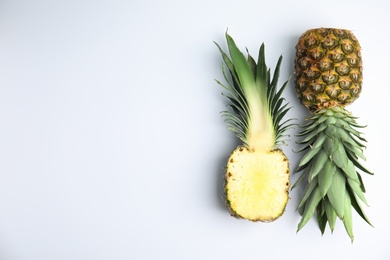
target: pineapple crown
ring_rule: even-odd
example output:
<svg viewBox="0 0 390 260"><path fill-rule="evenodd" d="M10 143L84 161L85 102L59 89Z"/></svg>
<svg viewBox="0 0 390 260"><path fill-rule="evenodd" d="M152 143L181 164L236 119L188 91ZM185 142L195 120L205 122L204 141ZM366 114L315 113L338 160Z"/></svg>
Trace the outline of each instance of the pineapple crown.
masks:
<svg viewBox="0 0 390 260"><path fill-rule="evenodd" d="M238 48L230 35L226 32L226 37L230 58L217 43L216 44L222 56L224 63L222 66L223 75L227 85L216 80L229 94L224 94L229 101L229 111L221 111L230 130L231 130L250 148L257 146L265 146L270 149L284 143L289 136L284 133L295 124L291 124L292 119L282 122L283 118L290 109L282 96L282 93L290 80L286 81L278 91L277 86L280 73L280 68L282 61L282 55L279 58L271 80L271 71L267 67L265 60L265 48L264 43L260 46L257 63L247 50L247 59L244 55ZM230 79L227 74L227 69L230 74Z"/></svg>
<svg viewBox="0 0 390 260"><path fill-rule="evenodd" d="M300 203L299 202L298 209L302 209L302 218L298 226L298 231L302 229L317 210L317 221L323 234L328 223L332 233L338 216L343 222L346 230L352 241L354 237L352 227L352 217L351 208L354 208L359 215L369 224L372 225L365 214L359 200L368 206L368 204L364 195L365 189L362 177L360 172L364 172L372 175L373 173L363 166L360 161L366 159L363 154L364 144L366 141L361 135L362 133L356 129L365 127L360 125L356 122L356 118L352 114L341 107L325 108L312 115L308 119L308 123L302 127L302 132L297 135L305 138L298 143L304 146L297 152L307 151L300 162L297 171L302 171L302 175L293 186L292 189L296 188L305 178L307 181L307 185Z"/></svg>

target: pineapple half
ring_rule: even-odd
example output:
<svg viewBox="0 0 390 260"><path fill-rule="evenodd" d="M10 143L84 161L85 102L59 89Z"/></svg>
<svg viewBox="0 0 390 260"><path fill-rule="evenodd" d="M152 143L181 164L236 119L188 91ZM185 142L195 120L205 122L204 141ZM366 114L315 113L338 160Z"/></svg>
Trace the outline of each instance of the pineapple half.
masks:
<svg viewBox="0 0 390 260"><path fill-rule="evenodd" d="M289 82L287 80L278 92L277 85L282 57L280 55L272 80L271 74L265 63L264 44L260 47L257 63L248 53L247 59L237 47L233 39L226 32L226 38L230 57L222 51L221 47L216 43L222 55L224 63L222 67L224 77L227 83L226 85L217 81L227 92L225 95L229 102L229 110L222 112L230 129L242 140L243 144L237 147L231 154L227 163L224 186L225 194L225 201L231 215L240 218L256 221L269 222L275 220L283 214L289 198L290 178L289 161L278 145L285 144L286 130L291 127L290 120L281 122L284 116L289 110L288 104L284 104L284 100L281 96L283 91Z"/></svg>
<svg viewBox="0 0 390 260"><path fill-rule="evenodd" d="M305 192L297 208L302 209L302 218L298 226L298 231L302 229L315 212L321 232L324 233L327 223L333 233L337 217L341 219L349 236L353 241L352 214L352 207L368 224L371 224L364 212L360 202L368 204L364 195L365 189L361 175L363 173L373 174L363 166L360 161L365 159L363 152L365 140L357 129L362 127L356 122L356 118L344 108L359 97L362 87L362 70L361 47L356 37L349 30L333 28L318 28L306 31L299 39L296 48L295 68L296 84L296 92L300 102L313 113L302 128L301 137L302 151L306 152L299 164L298 171L302 171L302 175L294 185L293 189L305 179Z"/></svg>

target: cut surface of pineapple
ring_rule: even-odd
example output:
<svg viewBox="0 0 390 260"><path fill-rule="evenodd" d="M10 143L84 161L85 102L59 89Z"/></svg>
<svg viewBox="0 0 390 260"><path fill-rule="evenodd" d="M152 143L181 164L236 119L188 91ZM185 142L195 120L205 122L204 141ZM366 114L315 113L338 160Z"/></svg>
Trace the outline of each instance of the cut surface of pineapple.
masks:
<svg viewBox="0 0 390 260"><path fill-rule="evenodd" d="M290 185L289 178L289 164L287 159L283 152L279 149L267 151L261 150L257 151L249 149L244 146L240 146L234 150L229 159L227 164L225 194L227 204L232 215L238 217L254 221L261 221L266 222L274 220L283 214L289 197L288 193Z"/></svg>

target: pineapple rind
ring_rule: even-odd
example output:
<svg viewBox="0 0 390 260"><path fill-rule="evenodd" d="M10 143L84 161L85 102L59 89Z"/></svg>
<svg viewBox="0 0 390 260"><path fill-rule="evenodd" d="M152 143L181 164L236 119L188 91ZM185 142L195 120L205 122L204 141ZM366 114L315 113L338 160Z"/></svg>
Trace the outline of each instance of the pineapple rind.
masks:
<svg viewBox="0 0 390 260"><path fill-rule="evenodd" d="M344 29L328 28L315 28L307 31L301 35L296 46L295 71L295 79L296 93L302 104L306 106L310 111L315 112L325 108L339 106L343 107L350 104L359 97L362 89L362 70L361 47L359 42L352 32Z"/></svg>
<svg viewBox="0 0 390 260"><path fill-rule="evenodd" d="M297 209L302 209L302 218L298 226L298 231L302 229L316 211L317 213L317 218L322 234L325 230L326 224L329 223L330 229L333 231L335 224L335 216L342 220L349 236L353 241L352 218L351 208L354 208L357 212L365 221L371 225L360 204L359 200L366 204L365 191L363 182L360 174L358 170L371 174L365 167L361 166L360 161L365 159L362 151L364 147L361 141L365 141L360 132L356 131L354 127L360 127L353 116L343 108L339 107L324 109L308 118L309 123L306 125L315 126L303 130L302 136L306 136L301 143L307 151L305 155L301 160L299 166L298 171L304 170L302 175L294 185L293 188L306 177L308 181L304 194Z"/></svg>

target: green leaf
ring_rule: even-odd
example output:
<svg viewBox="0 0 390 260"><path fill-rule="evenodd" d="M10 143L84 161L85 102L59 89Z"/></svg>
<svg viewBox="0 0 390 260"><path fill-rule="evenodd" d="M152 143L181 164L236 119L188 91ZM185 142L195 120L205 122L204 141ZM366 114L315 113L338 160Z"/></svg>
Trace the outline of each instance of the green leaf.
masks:
<svg viewBox="0 0 390 260"><path fill-rule="evenodd" d="M355 168L354 164L350 161L342 143L338 140L337 139L333 141L334 145L334 149L333 152L330 156L331 160L343 171L348 178L350 178L355 181L358 181L358 177Z"/></svg>
<svg viewBox="0 0 390 260"><path fill-rule="evenodd" d="M305 177L307 177L310 171L310 167L307 167L303 172L301 175L292 187L291 189L293 189L297 187L302 181Z"/></svg>
<svg viewBox="0 0 390 260"><path fill-rule="evenodd" d="M321 193L321 196L324 197L327 193L333 181L334 175L336 171L336 167L329 159L324 165L321 171L318 175L318 183L319 189Z"/></svg>
<svg viewBox="0 0 390 260"><path fill-rule="evenodd" d="M325 214L324 202L325 201L321 200L318 205L317 208L317 221L319 225L320 231L321 229L322 236L325 232L325 230L327 222L328 222L326 212Z"/></svg>
<svg viewBox="0 0 390 260"><path fill-rule="evenodd" d="M332 184L329 189L327 193L327 198L328 198L338 217L341 219L344 217L344 208L345 202L344 202L346 194L346 180L342 173L341 173L337 168L333 178Z"/></svg>
<svg viewBox="0 0 390 260"><path fill-rule="evenodd" d="M334 144L336 140L333 138L329 138L326 134L327 138L324 140L323 144L323 148L326 152L328 154L329 158L332 158L333 152L334 154L334 149L336 148Z"/></svg>
<svg viewBox="0 0 390 260"><path fill-rule="evenodd" d="M363 180L361 174L358 173L359 180L360 186L361 189L364 194L366 191L365 186L363 182Z"/></svg>
<svg viewBox="0 0 390 260"><path fill-rule="evenodd" d="M257 66L256 78L256 82L262 86L266 86L268 80L267 71L267 66L265 60L265 47L263 42L259 50Z"/></svg>
<svg viewBox="0 0 390 260"><path fill-rule="evenodd" d="M235 69L240 86L244 89L244 92L246 92L248 87L249 88L250 88L255 85L254 76L250 67L245 57L242 52L238 49L233 39L226 33L226 37L228 45L228 47L231 59Z"/></svg>
<svg viewBox="0 0 390 260"><path fill-rule="evenodd" d="M276 87L278 83L278 81L280 74L280 69L283 58L284 57L280 56L277 62L277 65L276 65L272 80L271 84L272 88L276 90ZM283 88L284 90L283 86L279 92L281 92L279 93L283 92Z"/></svg>
<svg viewBox="0 0 390 260"><path fill-rule="evenodd" d="M319 148L311 149L309 149L311 150L307 152L301 160L299 164L299 166L302 166L308 163L321 149L321 147L317 147Z"/></svg>
<svg viewBox="0 0 390 260"><path fill-rule="evenodd" d="M313 139L313 138L317 138L317 134L318 135L324 131L328 130L327 129L327 126L325 124L321 124L308 135L306 137L302 142L307 142Z"/></svg>
<svg viewBox="0 0 390 260"><path fill-rule="evenodd" d="M301 129L304 129L299 133L295 135L298 137L304 136L310 133L315 130L318 125L318 123L316 121L310 120L305 125L301 126Z"/></svg>
<svg viewBox="0 0 390 260"><path fill-rule="evenodd" d="M256 78L256 70L257 66L256 62L253 58L249 53L248 49L245 50L247 50L247 54L248 56L247 61L254 77L255 80Z"/></svg>
<svg viewBox="0 0 390 260"><path fill-rule="evenodd" d="M328 156L325 151L321 150L315 155L315 156L313 159L309 177L309 181L313 180L321 171L328 160Z"/></svg>
<svg viewBox="0 0 390 260"><path fill-rule="evenodd" d="M358 184L357 182L352 180L348 178L347 181L348 184L351 190L358 196L360 200L368 206L368 203L364 195L364 193L361 187L360 182L360 180Z"/></svg>
<svg viewBox="0 0 390 260"><path fill-rule="evenodd" d="M313 191L317 190L317 186L318 182L317 179L315 179L307 185L303 196L297 208L298 209L302 207L306 203L308 198L312 195Z"/></svg>
<svg viewBox="0 0 390 260"><path fill-rule="evenodd" d="M313 144L312 147L315 148L321 147L325 141L328 137L324 133L320 133Z"/></svg>
<svg viewBox="0 0 390 260"><path fill-rule="evenodd" d="M356 196L353 192L353 191L349 189L348 191L350 196L351 202L351 204L356 211L362 219L363 218L369 225L373 226L372 224L366 215L363 209L360 204L356 198Z"/></svg>
<svg viewBox="0 0 390 260"><path fill-rule="evenodd" d="M319 189L315 189L311 195L309 201L306 203L304 212L303 213L301 221L299 222L297 232L299 232L307 223L313 215L315 211L317 206L321 199L321 195L319 191Z"/></svg>
<svg viewBox="0 0 390 260"><path fill-rule="evenodd" d="M331 160L340 168L344 168L347 167L348 158L345 152L344 148L342 144L339 140L335 139L334 141L333 139L333 147L332 151L330 155Z"/></svg>
<svg viewBox="0 0 390 260"><path fill-rule="evenodd" d="M337 216L332 206L327 198L325 198L324 201L326 214L329 224L329 226L332 232L333 233L335 226L337 218Z"/></svg>
<svg viewBox="0 0 390 260"><path fill-rule="evenodd" d="M351 201L350 197L348 193L347 192L344 201L344 215L343 220L342 218L346 230L348 234L352 241L353 241L354 237L353 232L352 218L351 205Z"/></svg>
<svg viewBox="0 0 390 260"><path fill-rule="evenodd" d="M338 129L336 126L332 125L328 126L327 125L325 132L330 138L334 138L335 135Z"/></svg>
<svg viewBox="0 0 390 260"><path fill-rule="evenodd" d="M335 123L339 120L337 118L333 117L328 117L326 120L326 124L328 125L332 125L337 124Z"/></svg>
<svg viewBox="0 0 390 260"><path fill-rule="evenodd" d="M361 159L366 160L366 158L363 153L363 149L360 147L356 145L352 145L351 143L347 142L343 142L343 144L346 149L347 153L356 157L360 157Z"/></svg>
<svg viewBox="0 0 390 260"><path fill-rule="evenodd" d="M228 68L231 75L234 80L238 81L238 78L235 71L233 62L231 60L218 44L215 42L214 42L219 50L222 56L224 62Z"/></svg>
<svg viewBox="0 0 390 260"><path fill-rule="evenodd" d="M352 156L348 154L348 159L352 162L354 166L366 173L371 174L369 175L373 175L374 173L365 168L359 161L360 160L358 160Z"/></svg>

